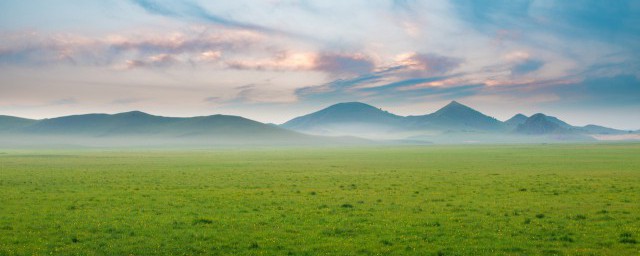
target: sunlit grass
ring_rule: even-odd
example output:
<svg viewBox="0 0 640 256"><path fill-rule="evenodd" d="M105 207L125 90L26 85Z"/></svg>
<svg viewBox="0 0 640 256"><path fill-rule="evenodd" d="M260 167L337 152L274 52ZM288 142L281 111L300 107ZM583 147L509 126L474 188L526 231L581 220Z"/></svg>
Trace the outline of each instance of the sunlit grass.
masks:
<svg viewBox="0 0 640 256"><path fill-rule="evenodd" d="M613 144L607 145L441 146L417 147L322 149L200 150L162 151L24 151L0 150L0 255L56 255L243 254L247 255L268 254L314 255L321 254L510 255L632 255L640 253L640 144Z"/></svg>

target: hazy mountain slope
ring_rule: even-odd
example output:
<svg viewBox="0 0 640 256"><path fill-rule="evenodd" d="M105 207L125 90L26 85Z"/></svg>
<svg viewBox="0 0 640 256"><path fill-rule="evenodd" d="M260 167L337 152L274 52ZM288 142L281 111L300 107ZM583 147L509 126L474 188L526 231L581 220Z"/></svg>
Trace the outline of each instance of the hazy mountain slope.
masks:
<svg viewBox="0 0 640 256"><path fill-rule="evenodd" d="M525 122L517 126L516 132L524 134L534 135L553 134L558 134L569 133L571 126L562 121L558 119L553 117L547 116L541 113L537 113L528 118Z"/></svg>
<svg viewBox="0 0 640 256"><path fill-rule="evenodd" d="M25 128L24 132L36 134L57 134L61 135L66 134L78 135L99 136L130 134L154 134L164 130L164 125L174 122L178 118L172 118L156 116L137 111L111 115L107 114L91 114L67 116L41 120L34 124Z"/></svg>
<svg viewBox="0 0 640 256"><path fill-rule="evenodd" d="M391 135L402 127L404 118L390 113L364 103L356 102L349 102L336 104L316 112L310 114L295 118L281 125L282 127L293 130L312 134L329 135L348 135L366 137L385 137L385 135Z"/></svg>
<svg viewBox="0 0 640 256"><path fill-rule="evenodd" d="M601 126L595 125L587 125L583 127L579 127L578 129L585 132L589 134L609 134L613 135L620 134L626 134L631 133L628 131L620 130Z"/></svg>
<svg viewBox="0 0 640 256"><path fill-rule="evenodd" d="M42 120L22 129L22 132L33 134L71 135L94 136L120 136L127 135L150 136L222 136L237 135L254 137L264 135L284 135L300 136L300 134L281 128L236 116L217 115L187 118L165 117L151 115L137 111L111 115L105 114L93 114L69 116Z"/></svg>
<svg viewBox="0 0 640 256"><path fill-rule="evenodd" d="M503 122L453 100L452 102L433 113L419 116L412 116L404 117L395 115L366 104L354 102L337 104L316 112L296 118L282 125L282 127L310 134L350 135L372 139L415 140L420 140L436 142L443 141L448 143L480 141L487 142L500 137L500 142L506 142L511 140L526 141L528 139L514 138L519 136L540 135L563 135L550 137L549 140L581 140L588 139L590 134L622 134L623 131L593 125L582 127L575 127L555 117L542 114L538 114L528 117L522 114L518 114Z"/></svg>
<svg viewBox="0 0 640 256"><path fill-rule="evenodd" d="M295 118L281 125L284 127L291 129L308 129L313 127L339 123L357 123L384 124L392 124L397 123L403 118L364 103L356 102L349 102L347 103L339 103L328 107L319 111L310 114Z"/></svg>
<svg viewBox="0 0 640 256"><path fill-rule="evenodd" d="M565 141L594 139L618 139L619 135L628 135L632 132L593 125L581 127L572 126L557 118L539 113L529 117L519 114L504 122L496 120L456 101L452 102L432 114L405 117L396 115L366 104L357 102L339 103L313 113L293 119L280 126L262 123L237 116L218 115L183 118L157 116L137 111L115 114L92 114L68 116L39 120L34 120L0 115L0 146L14 143L89 145L221 145L255 144L268 145L288 144L293 145L307 144L322 145L345 144L367 144L372 142L360 138L384 141L388 143L496 143L553 141L560 140ZM316 135L340 136L339 138L325 137Z"/></svg>
<svg viewBox="0 0 640 256"><path fill-rule="evenodd" d="M575 128L575 127L557 118L552 116L544 115L547 121L557 124L560 127L566 129L571 129Z"/></svg>
<svg viewBox="0 0 640 256"><path fill-rule="evenodd" d="M25 125L11 130L0 131L0 144L11 145L53 145L121 146L186 145L309 145L334 144L365 144L371 142L355 138L331 138L314 136L303 134L272 125L265 124L237 116L218 115L184 118L154 116L137 111L111 115L107 114L93 114L69 116L40 120L33 120Z"/></svg>
<svg viewBox="0 0 640 256"><path fill-rule="evenodd" d="M37 122L37 120L28 119L10 116L8 116L0 115L0 131L9 131L17 129L20 129L33 124Z"/></svg>
<svg viewBox="0 0 640 256"><path fill-rule="evenodd" d="M431 114L420 116L411 116L406 119L410 120L412 128L425 129L458 130L498 131L503 130L505 126L501 121L483 114L482 113L455 101L452 102L435 112Z"/></svg>
<svg viewBox="0 0 640 256"><path fill-rule="evenodd" d="M517 126L524 123L528 118L528 117L522 114L517 114L512 117L504 122L504 124L508 127L513 129L517 128Z"/></svg>
<svg viewBox="0 0 640 256"><path fill-rule="evenodd" d="M395 115L363 103L353 102L336 104L322 110L303 116L294 118L281 126L293 130L317 134L336 133L348 134L356 136L364 134L396 133L400 132L428 130L451 131L502 131L506 125L494 118L485 115L471 108L454 101L434 113L428 115L403 117Z"/></svg>
<svg viewBox="0 0 640 256"><path fill-rule="evenodd" d="M175 131L175 133L181 136L203 136L216 137L222 135L226 137L251 138L266 138L270 139L295 138L309 137L280 127L262 123L241 117L237 116L221 115L213 115L211 116L206 116L180 119L168 126L168 129Z"/></svg>
<svg viewBox="0 0 640 256"><path fill-rule="evenodd" d="M516 132L524 134L533 134L537 135L546 134L572 134L595 135L614 135L627 134L630 132L596 125L589 125L581 127L577 126L573 126L555 117L549 116L539 113L530 117L523 123L517 126Z"/></svg>

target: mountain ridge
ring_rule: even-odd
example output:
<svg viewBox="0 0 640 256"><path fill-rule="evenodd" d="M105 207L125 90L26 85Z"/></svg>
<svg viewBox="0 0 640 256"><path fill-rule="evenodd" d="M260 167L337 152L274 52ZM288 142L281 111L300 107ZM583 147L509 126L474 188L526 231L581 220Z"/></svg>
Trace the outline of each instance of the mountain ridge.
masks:
<svg viewBox="0 0 640 256"><path fill-rule="evenodd" d="M18 144L23 145L22 141L36 141L35 144L63 144L74 143L84 145L166 145L170 144L209 145L223 144L228 145L273 145L288 144L292 145L315 144L327 142L342 143L332 138L324 138L300 133L275 126L262 123L239 116L225 115L217 115L190 117L169 117L157 116L138 111L131 111L114 114L92 114L74 115L35 120L17 129L10 129L0 130L0 143ZM367 143L364 140L353 138L341 138L346 143Z"/></svg>
<svg viewBox="0 0 640 256"><path fill-rule="evenodd" d="M13 136L48 138L58 136L68 138L100 138L105 140L123 138L164 139L191 141L199 143L217 143L223 141L231 144L241 141L252 143L259 141L267 144L282 141L314 141L323 140L330 141L337 136L346 140L360 138L396 142L404 141L443 142L466 143L470 141L482 141L486 142L507 141L511 138L517 138L517 141L534 142L543 137L585 140L591 135L607 136L614 135L637 134L637 131L624 131L597 125L573 126L555 117L539 113L528 117L522 114L517 114L503 122L456 101L453 101L432 113L415 116L400 116L362 102L347 102L331 105L318 111L294 118L280 125L266 124L239 116L217 114L206 116L184 117L169 117L153 115L137 110L113 114L103 114L99 113L63 116L38 120L7 116L0 116L0 140Z"/></svg>
<svg viewBox="0 0 640 256"><path fill-rule="evenodd" d="M582 135L596 134L603 135L628 133L628 131L619 130L601 126L589 125L583 127L571 125L555 117L542 114L535 114L530 117L518 113L504 122L480 112L457 101L452 101L443 107L431 113L423 115L403 116L396 115L367 104L354 102L335 104L303 116L296 117L280 126L304 133L320 135L327 134L335 134L359 136L367 138L394 138L407 139L423 138L427 140L433 139L439 134L454 138L457 134L466 138L475 133L483 136L494 134L492 138L499 136L545 136L557 137L561 134L563 138L578 138L582 140L592 137ZM327 110L338 108L345 105L360 104L365 105L369 108L393 115L394 119L390 122L380 119L376 121L374 117L350 116L344 112L341 117L342 123L334 120L331 124L323 123ZM374 128L369 126L365 127L359 126L360 130L353 128L352 120L368 120L369 124L376 123ZM299 121L303 119L306 125L302 127L291 124ZM312 120L322 114L323 118ZM388 136L395 133L396 137Z"/></svg>

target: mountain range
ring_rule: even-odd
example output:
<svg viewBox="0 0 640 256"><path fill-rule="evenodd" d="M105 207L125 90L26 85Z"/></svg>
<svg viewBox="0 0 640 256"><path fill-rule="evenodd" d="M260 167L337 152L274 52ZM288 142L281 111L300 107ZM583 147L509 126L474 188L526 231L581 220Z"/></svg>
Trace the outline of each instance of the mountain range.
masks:
<svg viewBox="0 0 640 256"><path fill-rule="evenodd" d="M0 116L0 145L93 145L116 146L199 145L205 146L216 145L312 145L321 144L330 145L380 143L463 143L478 142L482 143L525 142L582 141L611 138L618 139L639 139L638 132L619 130L595 125L573 126L557 118L539 113L528 117L522 114L518 114L503 122L453 100L447 105L433 113L416 116L400 116L361 102L338 103L313 113L295 118L281 125L265 124L238 116L218 115L185 118L157 116L137 111L114 114L92 114L65 116L56 118L37 120L8 116Z"/></svg>
<svg viewBox="0 0 640 256"><path fill-rule="evenodd" d="M570 137L574 139L589 139L591 134L606 135L614 135L627 134L631 132L594 125L589 125L582 127L569 125L555 117L549 116L539 113L528 117L522 114L518 114L503 122L453 100L442 108L433 113L419 116L398 116L378 108L360 102L343 103L337 104L307 115L296 118L283 124L285 128L305 133L321 135L348 135L365 137L372 134L376 137L388 137L389 134L403 136L410 134L430 134L434 136L445 134L467 134L511 136L532 135L546 135Z"/></svg>
<svg viewBox="0 0 640 256"><path fill-rule="evenodd" d="M38 145L56 145L65 146L72 145L95 146L179 146L183 145L198 146L225 145L297 145L337 143L345 142L352 144L360 143L365 140L354 138L328 138L304 134L279 127L236 116L222 115L202 116L186 118L156 116L137 111L116 114L92 114L65 116L56 118L35 120L6 116L0 116L0 145L17 145L21 146Z"/></svg>

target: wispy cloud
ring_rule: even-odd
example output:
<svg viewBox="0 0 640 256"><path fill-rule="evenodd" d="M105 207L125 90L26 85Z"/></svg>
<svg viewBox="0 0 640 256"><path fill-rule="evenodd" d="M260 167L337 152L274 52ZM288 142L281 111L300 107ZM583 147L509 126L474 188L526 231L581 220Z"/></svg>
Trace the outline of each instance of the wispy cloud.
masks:
<svg viewBox="0 0 640 256"><path fill-rule="evenodd" d="M289 104L281 113L293 113L312 103L330 104L339 101L367 100L373 103L382 102L408 109L415 106L460 97L485 104L502 101L534 107L570 102L576 106L618 106L622 110L640 107L636 89L640 75L640 26L640 5L634 0L607 1L509 0L482 1L462 0L428 1L404 0L382 1L275 1L129 0L108 3L82 2L82 22L74 23L78 10L71 8L73 4L41 2L35 4L46 8L33 8L34 2L10 1L5 4L15 15L0 16L0 97L3 104L44 105L71 95L79 101L72 105L61 105L59 109L92 106L97 111L106 106L113 109L125 108L129 101L111 102L120 96L145 99L144 104L161 110L170 102L185 106L181 111L208 111L215 105L231 110L262 104L256 112L269 105ZM133 86L145 88L132 93ZM513 110L505 108L497 110L506 113Z"/></svg>
<svg viewBox="0 0 640 256"><path fill-rule="evenodd" d="M351 54L321 53L315 58L314 69L326 72L337 76L344 75L357 75L369 73L374 70L375 66L374 62L367 56L363 54Z"/></svg>
<svg viewBox="0 0 640 256"><path fill-rule="evenodd" d="M483 87L482 83L470 85L460 82L450 83L453 78L460 77L461 74L450 75L452 71L459 67L463 61L459 58L449 57L432 53L411 53L397 56L392 66L373 72L361 74L352 78L335 80L325 84L307 87L296 90L296 94L303 100L325 101L368 99L385 98L399 100L407 100L427 96L461 93L457 95L462 96L464 90L466 96L470 91Z"/></svg>
<svg viewBox="0 0 640 256"><path fill-rule="evenodd" d="M47 34L39 32L4 34L0 34L0 40L5 41L0 48L0 64L11 65L34 65L63 64L87 66L96 66L136 68L145 67L166 67L181 64L191 64L198 63L205 64L218 61L225 52L230 55L239 54L264 46L257 43L264 39L256 33L231 30L222 30L215 32L210 32L206 30L197 31L184 31L170 32L162 37L153 32L112 35L99 38L68 34Z"/></svg>
<svg viewBox="0 0 640 256"><path fill-rule="evenodd" d="M447 74L460 66L464 61L460 58L445 56L433 53L412 53L408 54L404 54L397 56L398 64L405 68L403 71L408 76L414 77L419 76L430 76Z"/></svg>
<svg viewBox="0 0 640 256"><path fill-rule="evenodd" d="M173 56L168 54L157 54L159 55L154 55L144 59L127 60L122 67L124 69L130 69L146 67L168 67L179 61Z"/></svg>
<svg viewBox="0 0 640 256"><path fill-rule="evenodd" d="M280 71L312 70L315 66L314 62L316 57L315 53L311 52L292 52L282 51L274 54L270 57L258 59L250 59L252 58L231 60L230 60L225 63L232 69L247 70L257 70Z"/></svg>
<svg viewBox="0 0 640 256"><path fill-rule="evenodd" d="M195 2L189 1L168 1L146 0L132 0L133 3L141 7L145 10L150 13L164 16L174 18L199 21L230 28L254 31L275 35L280 35L298 38L308 38L308 37L301 35L264 26L247 22L243 22L219 16L212 13Z"/></svg>
<svg viewBox="0 0 640 256"><path fill-rule="evenodd" d="M352 54L348 54L324 52L280 52L269 58L253 60L233 60L227 62L228 66L232 68L244 70L248 69L255 70L290 71L318 71L327 73L333 77L365 74L373 71L376 67L375 63L367 55L360 53Z"/></svg>

